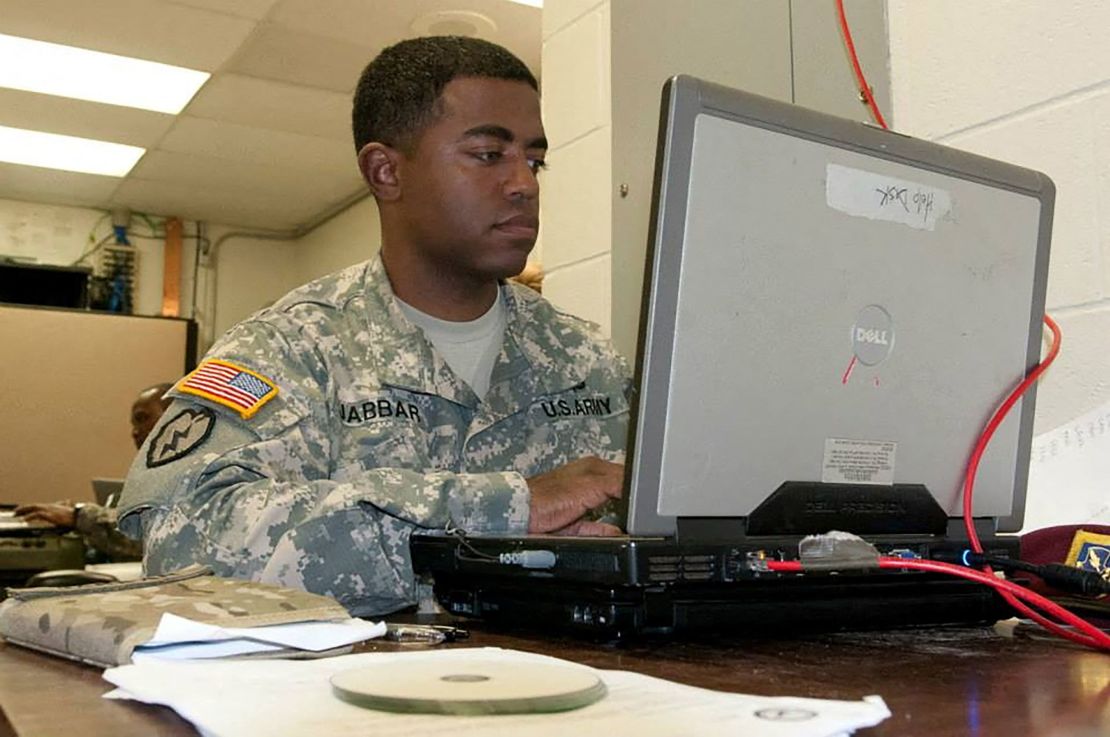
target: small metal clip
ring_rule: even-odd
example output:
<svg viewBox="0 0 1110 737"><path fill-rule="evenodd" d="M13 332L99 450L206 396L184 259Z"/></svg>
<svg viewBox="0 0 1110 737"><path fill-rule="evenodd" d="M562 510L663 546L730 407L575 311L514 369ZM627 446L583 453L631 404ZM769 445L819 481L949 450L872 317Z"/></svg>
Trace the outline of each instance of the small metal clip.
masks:
<svg viewBox="0 0 1110 737"><path fill-rule="evenodd" d="M447 641L447 634L434 627L422 625L387 623L387 630L384 639L405 644L437 645Z"/></svg>

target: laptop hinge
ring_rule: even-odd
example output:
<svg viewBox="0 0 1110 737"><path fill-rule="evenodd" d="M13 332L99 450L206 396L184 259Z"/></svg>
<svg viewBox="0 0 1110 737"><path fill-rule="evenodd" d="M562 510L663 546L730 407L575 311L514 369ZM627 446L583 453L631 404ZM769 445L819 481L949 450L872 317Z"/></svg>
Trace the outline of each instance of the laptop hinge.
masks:
<svg viewBox="0 0 1110 737"><path fill-rule="evenodd" d="M861 535L912 534L944 535L948 530L949 518L923 484L872 485L789 481L784 483L749 515L747 522L747 534L753 536L823 534L833 529Z"/></svg>
<svg viewBox="0 0 1110 737"><path fill-rule="evenodd" d="M735 543L747 537L747 517L681 517L676 519L675 539L679 543Z"/></svg>
<svg viewBox="0 0 1110 737"><path fill-rule="evenodd" d="M977 535L981 540L994 538L998 535L996 518L991 517L989 518L973 518L974 527ZM946 534L946 538L953 540L962 540L966 541L968 538L962 516L948 519L948 526Z"/></svg>

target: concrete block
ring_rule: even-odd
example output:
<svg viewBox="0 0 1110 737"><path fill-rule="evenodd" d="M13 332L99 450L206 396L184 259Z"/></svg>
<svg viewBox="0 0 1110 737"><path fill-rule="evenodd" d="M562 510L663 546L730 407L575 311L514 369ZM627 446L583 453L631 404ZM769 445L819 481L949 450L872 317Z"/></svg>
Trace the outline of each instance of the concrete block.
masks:
<svg viewBox="0 0 1110 737"><path fill-rule="evenodd" d="M606 3L580 18L544 42L542 91L545 126L548 140L552 147L558 147L610 122L609 15Z"/></svg>
<svg viewBox="0 0 1110 737"><path fill-rule="evenodd" d="M550 270L611 251L612 229L610 128L606 126L548 154L550 168L541 175L542 213L545 267Z"/></svg>
<svg viewBox="0 0 1110 737"><path fill-rule="evenodd" d="M563 267L548 272L544 284L544 295L559 309L599 324L606 335L611 333L611 257L606 255Z"/></svg>

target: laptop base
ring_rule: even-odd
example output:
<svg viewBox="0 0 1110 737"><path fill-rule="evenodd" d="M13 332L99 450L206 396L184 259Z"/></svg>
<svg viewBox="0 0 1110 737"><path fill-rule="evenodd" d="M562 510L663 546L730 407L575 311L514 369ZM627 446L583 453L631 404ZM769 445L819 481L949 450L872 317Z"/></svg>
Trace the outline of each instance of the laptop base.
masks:
<svg viewBox="0 0 1110 737"><path fill-rule="evenodd" d="M855 571L832 574L782 574L753 571L748 561L761 554L788 559L798 540L772 538L735 545L679 545L667 538L472 538L466 542L440 535L414 535L410 543L416 572L434 576L436 597L449 613L515 627L568 631L592 638L612 640L648 636L695 637L700 634L751 636L789 632L884 629L929 625L985 624L1013 615L1008 607L990 588L954 577L915 571ZM886 555L954 560L963 549L956 541L893 535L898 539L869 539ZM527 550L554 554L553 566L532 570L498 560ZM992 555L1018 557L1018 539L999 537L984 543Z"/></svg>

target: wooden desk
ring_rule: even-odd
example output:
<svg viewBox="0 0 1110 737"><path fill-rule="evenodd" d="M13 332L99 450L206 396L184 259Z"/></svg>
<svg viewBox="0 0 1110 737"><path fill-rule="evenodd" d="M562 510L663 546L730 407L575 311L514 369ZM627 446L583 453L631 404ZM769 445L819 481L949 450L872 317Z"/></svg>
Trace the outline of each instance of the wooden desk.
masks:
<svg viewBox="0 0 1110 737"><path fill-rule="evenodd" d="M574 639L520 633L500 634L470 626L472 638L455 646L496 646L548 654L605 669L623 669L709 688L755 694L851 699L879 693L894 715L876 728L858 731L860 735L1015 737L1087 737L1110 734L1110 657L1056 641L1003 638L986 629L931 630L914 632L837 634L790 639L735 641L724 643L643 643L618 647L598 645ZM192 728L168 709L99 698L112 687L100 678L101 671L12 646L0 645L0 735L59 737L97 737L101 735L193 735ZM363 649L370 651L395 651L402 646L376 641Z"/></svg>

